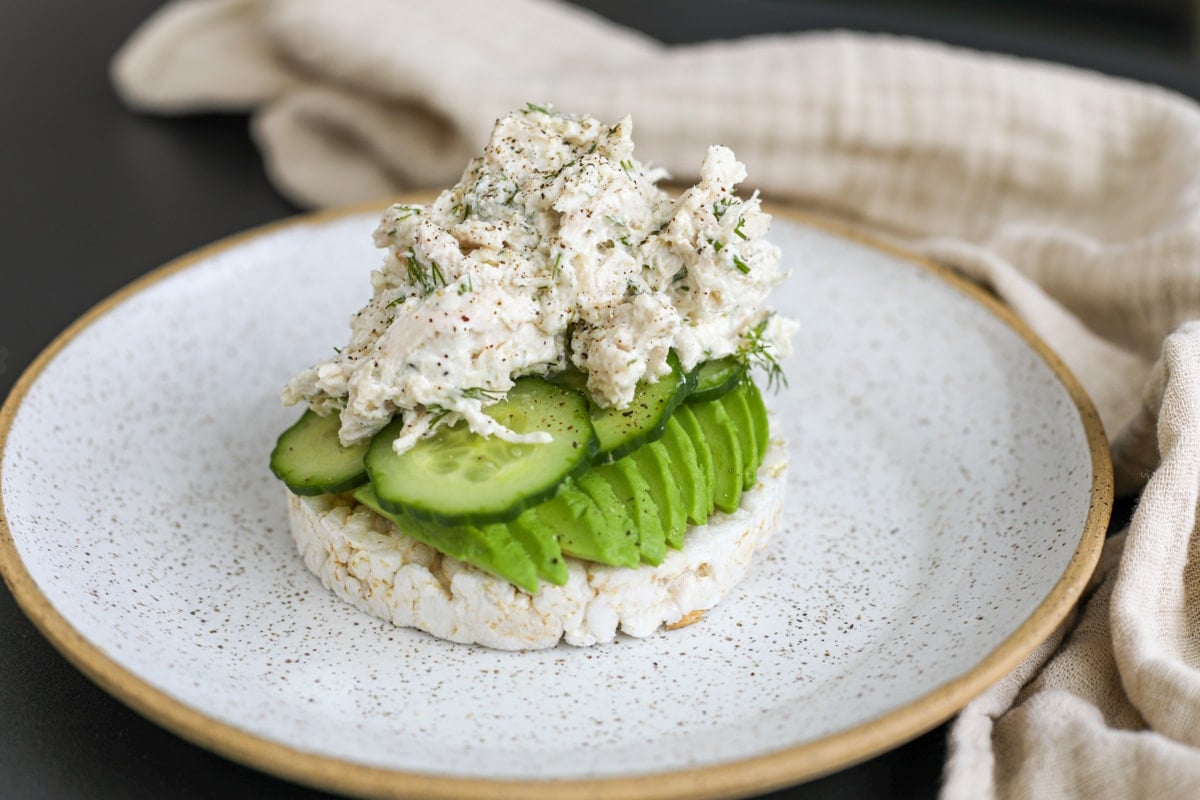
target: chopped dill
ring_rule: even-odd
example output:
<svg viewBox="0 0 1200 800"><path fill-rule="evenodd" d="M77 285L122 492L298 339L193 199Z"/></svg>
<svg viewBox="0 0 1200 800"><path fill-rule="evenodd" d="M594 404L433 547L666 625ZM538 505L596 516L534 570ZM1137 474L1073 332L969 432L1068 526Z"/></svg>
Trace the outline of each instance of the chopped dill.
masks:
<svg viewBox="0 0 1200 800"><path fill-rule="evenodd" d="M436 404L431 404L426 406L426 411L430 414L432 418L429 425L429 430L431 431L438 427L444 418L452 412L448 409Z"/></svg>
<svg viewBox="0 0 1200 800"><path fill-rule="evenodd" d="M392 210L395 215L395 220L400 221L407 220L413 216L422 214L422 206L412 206L397 204L392 206ZM395 227L388 231L389 235L395 235Z"/></svg>
<svg viewBox="0 0 1200 800"><path fill-rule="evenodd" d="M461 390L461 395L465 398L491 402L498 402L505 399L506 393L502 391L487 389L483 387L472 387Z"/></svg>
<svg viewBox="0 0 1200 800"><path fill-rule="evenodd" d="M744 233L743 229L745 222L745 217L740 217L735 227L733 233L746 241L749 237Z"/></svg>
<svg viewBox="0 0 1200 800"><path fill-rule="evenodd" d="M723 249L724 245L723 241L717 240L710 240L710 244L711 244L713 248L715 253L719 253Z"/></svg>
<svg viewBox="0 0 1200 800"><path fill-rule="evenodd" d="M743 274L749 274L751 270L749 265L736 254L732 254L732 260L735 267Z"/></svg>
<svg viewBox="0 0 1200 800"><path fill-rule="evenodd" d="M473 286L470 274L469 273L465 275L465 282L459 284L457 292L460 296L473 291Z"/></svg>
<svg viewBox="0 0 1200 800"><path fill-rule="evenodd" d="M423 265L417 257L414 250L410 248L407 254L407 276L412 283L420 286L425 295L429 295L440 286L446 286L445 277L436 261L431 260L428 268Z"/></svg>
<svg viewBox="0 0 1200 800"><path fill-rule="evenodd" d="M732 197L725 197L717 199L713 204L713 213L715 218L719 220L728 210L735 202Z"/></svg>

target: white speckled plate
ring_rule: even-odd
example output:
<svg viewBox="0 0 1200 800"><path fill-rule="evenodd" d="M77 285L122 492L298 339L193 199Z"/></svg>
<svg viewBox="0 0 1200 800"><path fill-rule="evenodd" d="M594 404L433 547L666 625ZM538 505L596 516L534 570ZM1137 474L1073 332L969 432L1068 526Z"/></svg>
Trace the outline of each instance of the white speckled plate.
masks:
<svg viewBox="0 0 1200 800"><path fill-rule="evenodd" d="M370 294L367 274L379 260L368 238L377 214L360 211L305 218L214 245L156 272L105 302L64 333L21 379L0 413L0 566L19 603L54 644L103 687L162 725L227 756L296 780L355 794L460 797L691 797L744 793L804 779L863 759L934 727L1015 664L1068 612L1095 563L1110 509L1110 471L1100 425L1077 384L1041 344L981 293L928 266L792 219L778 218L773 233L795 275L776 297L779 307L804 322L787 370L791 388L771 399L777 432L790 439L792 459L784 526L742 585L701 623L647 639L521 654L451 644L380 622L335 599L305 570L286 530L284 496L265 466L274 437L296 413L278 406L277 390L289 376L344 339L346 318Z"/></svg>

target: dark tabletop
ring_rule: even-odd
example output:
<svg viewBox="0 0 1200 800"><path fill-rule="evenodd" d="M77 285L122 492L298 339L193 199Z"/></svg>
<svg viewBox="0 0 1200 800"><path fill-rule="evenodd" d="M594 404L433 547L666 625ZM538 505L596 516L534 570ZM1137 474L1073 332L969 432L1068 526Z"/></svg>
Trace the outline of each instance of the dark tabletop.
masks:
<svg viewBox="0 0 1200 800"><path fill-rule="evenodd" d="M22 370L72 320L111 292L175 256L232 233L297 212L266 181L243 116L208 115L169 119L136 116L119 106L107 82L107 62L120 43L159 3L154 0L59 0L49 3L0 3L0 245L0 398L6 395ZM6 589L0 589L0 798L314 798L328 795L284 782L212 755L145 720L90 683L50 646L21 612ZM582 4L669 42L777 31L840 27L926 36L963 45L1058 60L1164 85L1200 97L1200 72L1185 51L1195 32L1185 4L1098 2L1104 16L1080 2L1014 4L937 2L865 3L686 0L588 0ZM945 751L943 726L868 762L771 796L782 798L915 798L935 796Z"/></svg>

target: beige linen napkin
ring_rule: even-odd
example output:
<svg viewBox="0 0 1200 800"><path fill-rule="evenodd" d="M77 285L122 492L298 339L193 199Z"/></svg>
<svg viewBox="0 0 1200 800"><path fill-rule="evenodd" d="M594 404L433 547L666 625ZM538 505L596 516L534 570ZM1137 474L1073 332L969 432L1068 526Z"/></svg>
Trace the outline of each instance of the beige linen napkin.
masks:
<svg viewBox="0 0 1200 800"><path fill-rule="evenodd" d="M945 263L993 289L1062 355L1095 400L1112 441L1119 492L1143 491L1129 531L1110 540L1081 610L1019 668L964 709L952 728L944 797L1198 797L1200 786L1200 353L1200 303L1200 109L1169 92L1060 67L911 41L844 33L772 36L669 48L579 10L544 0L459 0L452 4L398 0L181 0L165 6L134 35L112 64L114 83L129 106L157 113L245 109L274 183L301 206L331 205L455 180L498 116L531 100L612 120L633 114L640 157L666 167L680 180L695 178L705 147L716 141L733 147L765 195L851 220Z"/></svg>

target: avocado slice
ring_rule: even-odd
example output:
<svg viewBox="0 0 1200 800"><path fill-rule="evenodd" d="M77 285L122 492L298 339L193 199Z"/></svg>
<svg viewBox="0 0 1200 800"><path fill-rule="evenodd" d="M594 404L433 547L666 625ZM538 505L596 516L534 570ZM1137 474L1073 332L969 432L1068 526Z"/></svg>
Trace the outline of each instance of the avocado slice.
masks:
<svg viewBox="0 0 1200 800"><path fill-rule="evenodd" d="M355 490L354 496L360 503L395 523L403 532L445 554L474 565L531 593L538 591L538 569L526 550L512 538L503 525L473 526L449 526L418 519L409 514L388 511L381 506L370 483Z"/></svg>
<svg viewBox="0 0 1200 800"><path fill-rule="evenodd" d="M669 454L660 440L646 445L634 452L631 456L640 473L646 478L660 512L660 517L667 545L675 549L681 548L686 527L686 513L681 492L673 477L673 467Z"/></svg>
<svg viewBox="0 0 1200 800"><path fill-rule="evenodd" d="M568 579L568 569L557 538L550 530L543 525L532 509L528 509L514 520L503 525L509 529L509 534L523 547L533 560L540 578L555 585L565 585Z"/></svg>
<svg viewBox="0 0 1200 800"><path fill-rule="evenodd" d="M754 433L753 422L750 409L746 401L744 385L738 385L735 389L727 393L719 401L729 415L733 422L742 454L742 470L741 477L743 490L751 488L756 481L757 471L761 458Z"/></svg>
<svg viewBox="0 0 1200 800"><path fill-rule="evenodd" d="M595 501L571 481L553 498L532 509L547 528L556 534L562 552L576 558L619 566L637 567L640 562L636 533L623 530L613 532L607 530L608 522Z"/></svg>
<svg viewBox="0 0 1200 800"><path fill-rule="evenodd" d="M702 506L696 510L700 512L697 516L689 516L689 522L698 525L705 524L715 507L715 470L710 449L704 433L690 405L685 405L676 410L674 418L693 446L697 471L696 477L699 493L703 501Z"/></svg>
<svg viewBox="0 0 1200 800"><path fill-rule="evenodd" d="M590 470L577 479L576 486L594 502L599 510L604 521L604 526L592 532L597 539L608 539L616 537L624 540L620 546L623 551L627 542L632 542L634 547L639 553L640 563L640 549L638 545L638 532L634 521L616 494L611 483L598 474L595 470Z"/></svg>
<svg viewBox="0 0 1200 800"><path fill-rule="evenodd" d="M594 469L598 476L608 481L618 499L633 517L638 535L638 545L642 561L656 566L661 563L666 551L666 540L660 517L660 513L649 485L632 461L628 457Z"/></svg>
<svg viewBox="0 0 1200 800"><path fill-rule="evenodd" d="M697 460L696 449L691 439L684 430L679 421L672 417L661 440L668 453L675 472L675 480L680 489L687 520L692 521L708 516L708 493Z"/></svg>
<svg viewBox="0 0 1200 800"><path fill-rule="evenodd" d="M769 445L769 423L767 411L759 388L749 377L745 377L745 396L752 416L755 439L760 453L764 458Z"/></svg>
<svg viewBox="0 0 1200 800"><path fill-rule="evenodd" d="M739 506L742 489L742 452L735 424L719 400L691 405L709 445L714 465L715 479L714 499L716 507L730 514Z"/></svg>

